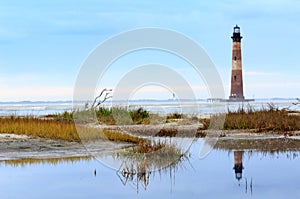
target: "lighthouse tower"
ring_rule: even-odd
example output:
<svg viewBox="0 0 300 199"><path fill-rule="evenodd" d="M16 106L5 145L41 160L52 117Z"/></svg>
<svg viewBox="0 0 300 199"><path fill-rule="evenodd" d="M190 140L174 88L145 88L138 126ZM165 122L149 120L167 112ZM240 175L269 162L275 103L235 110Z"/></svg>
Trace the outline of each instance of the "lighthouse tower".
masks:
<svg viewBox="0 0 300 199"><path fill-rule="evenodd" d="M236 25L233 30L233 36L231 37L233 41L232 56L232 64L231 83L231 90L229 98L230 101L243 101L245 100L243 92L243 85L242 66L241 47L241 41L242 37L240 34L240 29L241 28Z"/></svg>

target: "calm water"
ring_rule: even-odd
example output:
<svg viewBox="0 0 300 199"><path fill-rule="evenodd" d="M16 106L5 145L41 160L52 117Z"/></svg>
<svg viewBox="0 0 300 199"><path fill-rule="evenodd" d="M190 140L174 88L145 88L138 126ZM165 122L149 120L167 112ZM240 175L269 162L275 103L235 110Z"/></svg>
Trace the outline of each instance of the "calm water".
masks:
<svg viewBox="0 0 300 199"><path fill-rule="evenodd" d="M175 167L170 167L160 172L157 171L138 179L136 175L131 178L127 178L123 176L115 170L107 167L95 159L68 160L60 162L27 163L19 164L21 163L0 162L0 198L119 198L232 198L300 198L300 161L299 152L282 152L270 153L239 151L213 150L205 159L198 158L198 153L201 146L201 140L195 142L190 150L190 157L182 161ZM96 168L96 175L93 173Z"/></svg>
<svg viewBox="0 0 300 199"><path fill-rule="evenodd" d="M282 108L288 108L292 110L300 110L300 105L294 106L293 103L297 100L292 99L288 100L258 100L254 102L240 103L209 103L204 100L195 102L183 102L180 104L175 101L138 101L130 102L130 107L143 107L148 110L156 113L165 114L177 112L181 113L194 114L207 114L218 113L226 111L229 109L234 110L242 106L246 107L249 105L255 109L260 109L263 107L268 107L268 104L271 103L275 105L275 107ZM50 114L61 113L65 111L72 111L73 107L72 101L67 101L65 102L22 102L8 103L0 102L0 116L15 115L29 115L34 116L45 115ZM118 106L127 106L127 104L115 104ZM112 106L108 102L105 106ZM78 104L74 104L75 108ZM82 102L81 105L85 105Z"/></svg>

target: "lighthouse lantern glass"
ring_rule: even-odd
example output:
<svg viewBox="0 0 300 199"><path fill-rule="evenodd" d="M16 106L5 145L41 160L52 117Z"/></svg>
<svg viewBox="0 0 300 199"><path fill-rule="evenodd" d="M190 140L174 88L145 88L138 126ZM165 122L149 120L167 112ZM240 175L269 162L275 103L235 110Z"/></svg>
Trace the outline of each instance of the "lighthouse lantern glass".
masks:
<svg viewBox="0 0 300 199"><path fill-rule="evenodd" d="M240 29L237 27L234 28L234 33L240 33Z"/></svg>

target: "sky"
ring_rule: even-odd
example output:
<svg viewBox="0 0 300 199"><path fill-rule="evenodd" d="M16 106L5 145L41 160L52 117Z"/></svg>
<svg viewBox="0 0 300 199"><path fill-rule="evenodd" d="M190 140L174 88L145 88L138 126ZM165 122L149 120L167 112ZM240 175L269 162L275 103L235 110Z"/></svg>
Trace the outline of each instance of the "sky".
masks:
<svg viewBox="0 0 300 199"><path fill-rule="evenodd" d="M193 1L166 0L162 1L116 0L107 1L101 0L80 0L76 1L66 0L39 1L33 0L22 1L12 0L0 0L0 101L47 100L72 100L74 87L76 79L82 65L89 55L96 47L109 38L120 33L138 28L153 27L169 29L183 34L197 42L206 52L215 65L222 79L226 96L229 96L230 89L231 57L232 44L231 35L234 27L237 23L241 27L244 88L245 98L293 98L300 97L300 63L299 59L300 33L300 2L296 0L271 0L261 1L255 0L235 1L231 0ZM197 98L208 98L209 94L202 79L193 74L192 69L187 63L163 52L145 51L130 54L121 58L111 66L106 75L99 79L99 89L106 87L114 88L124 73L137 65L150 62L165 63L171 66L186 78L196 94ZM148 86L135 93L136 98L167 98L171 95L166 89L155 86Z"/></svg>

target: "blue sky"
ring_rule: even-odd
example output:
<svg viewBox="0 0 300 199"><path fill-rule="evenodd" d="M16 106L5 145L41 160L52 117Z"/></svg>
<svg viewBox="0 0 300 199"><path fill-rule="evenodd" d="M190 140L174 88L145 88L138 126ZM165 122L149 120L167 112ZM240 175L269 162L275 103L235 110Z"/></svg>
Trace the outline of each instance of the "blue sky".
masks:
<svg viewBox="0 0 300 199"><path fill-rule="evenodd" d="M186 35L195 41L204 48L217 67L225 87L225 93L229 96L229 86L231 63L231 39L232 29L235 24L240 25L243 38L242 43L245 94L247 98L300 97L299 49L300 45L300 2L296 0L286 0L260 1L256 0L236 1L231 0L193 1L178 1L174 0L156 1L123 0L117 1L88 0L80 1L63 0L41 1L29 0L25 1L0 0L0 101L45 100L72 100L73 89L80 66L95 47L108 38L121 32L133 29L147 27L155 27L171 29ZM200 99L208 96L202 81L193 76L185 65L179 61L166 61L168 56L154 54L150 57L157 62L175 63L174 68L182 73L190 83ZM100 81L99 87L113 87L118 81L120 70L117 66L111 68L107 76ZM128 63L129 58L135 59L134 54L126 58L119 60L119 66L124 66L122 70L126 71L126 64L149 62L149 56L143 60L137 53L138 62ZM149 88L141 92L140 97L152 97L154 89Z"/></svg>

